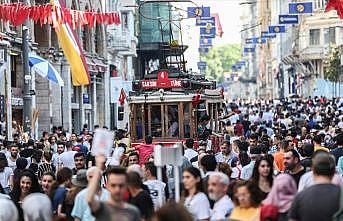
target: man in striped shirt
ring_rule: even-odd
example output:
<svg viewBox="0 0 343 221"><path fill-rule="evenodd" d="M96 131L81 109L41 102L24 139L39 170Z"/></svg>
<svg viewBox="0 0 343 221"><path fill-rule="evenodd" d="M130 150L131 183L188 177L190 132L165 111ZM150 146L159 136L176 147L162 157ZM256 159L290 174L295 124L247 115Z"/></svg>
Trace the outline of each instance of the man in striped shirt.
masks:
<svg viewBox="0 0 343 221"><path fill-rule="evenodd" d="M44 163L43 163L38 167L38 171L37 174L40 180L44 173L49 172L55 173L56 171L56 167L52 164L51 159L52 161L52 153L49 151L44 151L43 156Z"/></svg>

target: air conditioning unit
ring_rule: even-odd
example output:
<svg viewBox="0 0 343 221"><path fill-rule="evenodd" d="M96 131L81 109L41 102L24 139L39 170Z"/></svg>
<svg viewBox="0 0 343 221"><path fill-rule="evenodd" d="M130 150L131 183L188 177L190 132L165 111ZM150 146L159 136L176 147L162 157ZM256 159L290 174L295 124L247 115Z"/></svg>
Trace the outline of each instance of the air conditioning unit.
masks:
<svg viewBox="0 0 343 221"><path fill-rule="evenodd" d="M0 64L5 63L5 50L4 49L0 49Z"/></svg>

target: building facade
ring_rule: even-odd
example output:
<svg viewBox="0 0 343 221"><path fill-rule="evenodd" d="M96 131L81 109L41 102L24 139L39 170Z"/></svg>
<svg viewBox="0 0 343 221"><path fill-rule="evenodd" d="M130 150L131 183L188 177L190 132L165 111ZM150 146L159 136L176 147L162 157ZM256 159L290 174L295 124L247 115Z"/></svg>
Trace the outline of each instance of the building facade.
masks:
<svg viewBox="0 0 343 221"><path fill-rule="evenodd" d="M266 44L256 44L256 53L247 55L245 59L251 64L258 64L257 73L258 97L271 99L272 98L282 98L296 94L304 97L318 95L333 96L323 92L325 88L322 88L318 82L324 80L325 65L328 63L328 56L332 47L336 47L341 48L343 36L343 22L338 17L335 11L325 12L326 0L313 0L313 14L299 14L299 24L291 25L286 25L286 33L277 34L276 38L267 40ZM288 14L288 6L289 2L280 0L268 0L264 1L245 2L245 8L252 12L243 18L259 23L255 26L248 22L244 22L252 29L242 34L242 44L244 45L247 36L254 37L258 37L262 31L268 31L268 25L279 25L279 15L284 14ZM256 13L256 19L252 18Z"/></svg>
<svg viewBox="0 0 343 221"><path fill-rule="evenodd" d="M53 126L62 126L69 131L80 132L85 124L91 130L96 125L109 127L117 124L116 119L112 117L116 110L112 109L117 100L112 100L110 94L111 90L110 78L118 77L125 81L132 80L134 75L133 66L133 59L136 55L136 48L137 40L135 36L135 8L125 7L136 3L132 1L120 0L115 1L73 0L66 0L66 7L77 10L90 10L102 12L119 10L122 22L120 26L97 24L93 29L87 26L79 27L75 30L78 36L86 58L92 83L85 86L72 86L70 66L59 45L55 31L48 25L33 24L30 20L29 31L29 39L30 51L48 60L60 74L65 83L63 87L58 86L41 77L30 70L31 79L26 79L31 85L32 113L38 113L38 120L32 123L32 131L38 138L43 131L50 131ZM0 101L4 100L0 107L0 122L6 122L7 131L12 131L10 126L23 125L23 98L24 78L21 49L22 43L22 27L13 27L1 21L0 26L0 69ZM29 2L33 5L45 4L45 1L36 0ZM10 132L7 137L11 138Z"/></svg>

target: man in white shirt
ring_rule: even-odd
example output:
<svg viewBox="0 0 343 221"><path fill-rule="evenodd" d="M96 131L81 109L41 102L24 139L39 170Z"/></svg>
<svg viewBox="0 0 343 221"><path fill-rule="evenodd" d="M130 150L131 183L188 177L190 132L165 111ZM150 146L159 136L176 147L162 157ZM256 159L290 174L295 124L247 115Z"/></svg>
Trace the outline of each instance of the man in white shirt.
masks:
<svg viewBox="0 0 343 221"><path fill-rule="evenodd" d="M18 146L14 145L10 147L10 152L11 156L7 158L8 163L8 167L9 167L14 171L16 168L16 161L19 157L19 150Z"/></svg>
<svg viewBox="0 0 343 221"><path fill-rule="evenodd" d="M227 194L229 182L229 179L227 175L223 173L219 172L214 172L209 175L208 186L208 195L210 199L215 201L215 203L211 212L211 215L210 220L213 221L226 220L226 219L230 214L234 206L231 200L228 196Z"/></svg>
<svg viewBox="0 0 343 221"><path fill-rule="evenodd" d="M84 189L76 195L75 200L74 206L71 214L74 218L75 221L95 221L95 217L92 216L91 211L87 203L86 199L88 192L88 188ZM108 200L109 196L109 192L105 189L101 187L100 182L95 197L96 199L104 202ZM92 167L87 170L87 178L88 182L93 178L94 174L94 173L98 173L100 172L96 170L96 167Z"/></svg>
<svg viewBox="0 0 343 221"><path fill-rule="evenodd" d="M61 168L61 165L59 164L63 163L61 161L61 155L65 150L65 146L63 142L57 142L57 152L53 154L52 162L55 167L57 168Z"/></svg>
<svg viewBox="0 0 343 221"><path fill-rule="evenodd" d="M193 148L194 142L195 141L191 138L188 138L185 143L184 147L185 147L184 155L189 161L193 158L199 155L198 154Z"/></svg>
<svg viewBox="0 0 343 221"><path fill-rule="evenodd" d="M146 180L144 183L149 189L152 200L153 201L155 210L156 210L161 207L165 201L165 191L166 185L165 183L158 180L157 179L157 169L153 162L146 162L144 166L144 172ZM161 201L162 198L162 203Z"/></svg>
<svg viewBox="0 0 343 221"><path fill-rule="evenodd" d="M60 156L60 159L63 165L63 167L67 167L71 169L75 168L74 155L78 152L72 150L73 144L71 142L67 142L66 145L67 151L63 152Z"/></svg>
<svg viewBox="0 0 343 221"><path fill-rule="evenodd" d="M223 141L220 147L220 152L218 152L215 156L217 163L221 163L222 162L226 163L230 165L233 158L237 157L237 154L233 152L229 141Z"/></svg>

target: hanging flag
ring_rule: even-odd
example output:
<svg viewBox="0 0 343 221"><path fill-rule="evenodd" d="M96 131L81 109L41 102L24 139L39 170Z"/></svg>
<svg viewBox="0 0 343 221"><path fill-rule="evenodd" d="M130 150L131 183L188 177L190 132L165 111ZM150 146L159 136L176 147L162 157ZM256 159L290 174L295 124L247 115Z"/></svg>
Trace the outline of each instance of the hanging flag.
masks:
<svg viewBox="0 0 343 221"><path fill-rule="evenodd" d="M335 10L337 11L337 15L342 19L343 19L343 5L341 0L328 0L328 2L325 9L325 12L327 12L331 10Z"/></svg>
<svg viewBox="0 0 343 221"><path fill-rule="evenodd" d="M298 22L299 24L298 15L292 15L286 14L288 15L279 15L279 24L298 24Z"/></svg>
<svg viewBox="0 0 343 221"><path fill-rule="evenodd" d="M211 24L213 26L217 25L215 23L215 18L213 17L197 17L196 20L196 26L208 26L206 25Z"/></svg>
<svg viewBox="0 0 343 221"><path fill-rule="evenodd" d="M209 52L209 48L198 48L199 53L202 54L207 54Z"/></svg>
<svg viewBox="0 0 343 221"><path fill-rule="evenodd" d="M197 66L199 70L206 70L207 64L206 62L202 61L201 61L197 63Z"/></svg>
<svg viewBox="0 0 343 221"><path fill-rule="evenodd" d="M245 38L245 43L248 44L254 44L254 39L252 38L247 38L246 40Z"/></svg>
<svg viewBox="0 0 343 221"><path fill-rule="evenodd" d="M206 27L205 29L205 27L201 27L200 30L200 37L203 38L215 38L216 34L216 28L214 27L209 27L211 28Z"/></svg>
<svg viewBox="0 0 343 221"><path fill-rule="evenodd" d="M313 11L313 3L311 2L300 2L296 3L289 3L289 14L299 14L312 13Z"/></svg>
<svg viewBox="0 0 343 221"><path fill-rule="evenodd" d="M244 48L244 52L247 53L254 53L255 52L255 48Z"/></svg>
<svg viewBox="0 0 343 221"><path fill-rule="evenodd" d="M266 39L264 38L259 37L255 37L254 39L253 37L253 43L256 44L265 44L266 43Z"/></svg>
<svg viewBox="0 0 343 221"><path fill-rule="evenodd" d="M46 78L51 81L60 86L64 86L64 83L60 75L51 63L47 60L37 55L30 53L29 56L29 66L37 73L43 77Z"/></svg>
<svg viewBox="0 0 343 221"><path fill-rule="evenodd" d="M119 98L119 103L122 107L125 103L125 101L127 97L123 88L122 87L121 92Z"/></svg>
<svg viewBox="0 0 343 221"><path fill-rule="evenodd" d="M285 33L286 31L286 30L285 26L269 26L269 33Z"/></svg>
<svg viewBox="0 0 343 221"><path fill-rule="evenodd" d="M212 38L201 38L199 39L200 43L200 46L203 47L211 47L212 45Z"/></svg>
<svg viewBox="0 0 343 221"><path fill-rule="evenodd" d="M210 7L189 7L187 8L188 18L203 17L210 17Z"/></svg>
<svg viewBox="0 0 343 221"><path fill-rule="evenodd" d="M86 85L90 84L90 76L88 70L88 66L85 59L79 40L74 30L71 28L69 23L62 23L54 16L54 22L56 26L55 29L61 48L62 47L64 54L70 65L71 69L72 78L72 82L74 86ZM65 6L61 4L59 0L51 0L52 6L63 7Z"/></svg>
<svg viewBox="0 0 343 221"><path fill-rule="evenodd" d="M213 14L214 19L215 18L216 25L215 23L216 29L216 33L217 31L216 35L220 37L222 37L223 33L224 33L222 27L219 17L219 15L220 14L217 13Z"/></svg>
<svg viewBox="0 0 343 221"><path fill-rule="evenodd" d="M276 38L276 34L272 34L268 32L264 31L266 32L261 32L261 38L266 38L264 39L272 38Z"/></svg>

